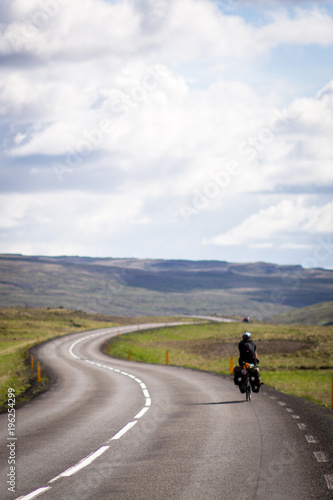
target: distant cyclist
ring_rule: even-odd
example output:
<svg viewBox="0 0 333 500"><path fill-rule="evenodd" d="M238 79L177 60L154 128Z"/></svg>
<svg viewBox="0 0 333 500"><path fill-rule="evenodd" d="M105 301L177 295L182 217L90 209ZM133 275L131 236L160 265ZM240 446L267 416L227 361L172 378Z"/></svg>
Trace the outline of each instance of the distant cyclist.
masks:
<svg viewBox="0 0 333 500"><path fill-rule="evenodd" d="M251 332L244 332L238 346L240 355L239 360L239 366L234 368L234 383L240 386L242 382L243 366L247 363L249 364L247 368L249 371L250 384L251 384L253 392L259 392L261 384L260 377L260 372L258 367L259 361L256 350L256 346L255 342L251 338Z"/></svg>
<svg viewBox="0 0 333 500"><path fill-rule="evenodd" d="M242 339L239 343L238 347L240 356L239 359L239 365L242 366L245 362L257 365L259 362L257 355L255 342L251 338L251 332L243 332Z"/></svg>

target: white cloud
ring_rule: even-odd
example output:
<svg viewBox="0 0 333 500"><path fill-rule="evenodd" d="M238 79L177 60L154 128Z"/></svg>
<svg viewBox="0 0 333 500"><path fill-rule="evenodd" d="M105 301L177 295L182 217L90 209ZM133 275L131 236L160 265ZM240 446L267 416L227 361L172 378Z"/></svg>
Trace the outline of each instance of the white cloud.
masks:
<svg viewBox="0 0 333 500"><path fill-rule="evenodd" d="M130 192L125 192L117 194L100 193L93 195L87 192L69 191L64 193L55 192L39 194L24 194L0 195L1 212L0 229L11 227L18 227L22 229L30 224L32 218L42 226L52 227L57 230L61 227L75 227L81 232L92 234L103 231L109 234L116 232L123 224L137 225L150 223L149 218L142 213L142 202L136 193Z"/></svg>
<svg viewBox="0 0 333 500"><path fill-rule="evenodd" d="M160 1L143 0L135 2L123 1L112 3L101 0L86 0L83 7L79 0L54 0L51 8L47 8L48 4L34 0L30 1L12 0L11 5L6 8L11 11L12 22L7 25L1 40L0 50L3 54L18 53L29 53L44 59L51 58L91 60L92 56L101 59L107 58L110 65L119 64L121 59L132 59L144 53L146 57L158 55L178 63L204 59L216 62L218 58L239 58L245 61L268 53L272 48L282 44L317 44L326 46L333 43L333 20L318 8L308 9L296 9L293 18L280 6L275 8L269 21L259 26L253 26L244 20L239 9L234 9L231 15L224 15L212 1L200 0L176 0Z"/></svg>
<svg viewBox="0 0 333 500"><path fill-rule="evenodd" d="M308 82L301 82L295 98L286 103L294 84L289 87L288 68L278 67L287 86L281 88L273 72L270 91L262 92L262 68L272 67L279 49L288 45L306 50L308 45L329 49L333 44L333 18L318 7L305 6L282 8L279 2L260 2L260 22L244 15L241 6L227 11L210 0L145 0L108 2L104 0L53 0L49 4L33 0L13 0L2 7L4 23L1 27L0 54L3 65L0 71L0 109L2 144L3 188L12 191L3 202L2 228L21 235L22 245L33 239L41 245L48 238L61 242L71 237L76 252L78 238L76 228L95 235L112 234L140 225L148 228L156 224L174 224L180 206L191 203L196 194L211 191L212 179L232 161L240 164L239 172L196 212L211 218L217 238L208 238L209 223L198 225L197 246L202 239L224 245L245 244L258 252L272 249L271 239L281 237L280 248L297 250L307 243L296 238L300 232L309 234L326 233L332 221L325 208L326 200L292 197L291 193L317 192L332 185L333 83L329 83L312 98L303 94ZM256 202L251 206L242 199L257 192ZM274 192L282 193L279 203L269 198ZM237 217L230 207L237 204ZM329 61L328 51L322 61ZM45 8L52 3L54 11ZM195 225L194 216L188 222ZM220 228L214 218L221 220Z"/></svg>
<svg viewBox="0 0 333 500"><path fill-rule="evenodd" d="M31 198L24 196L20 195L15 197L11 195L0 195L0 229L13 228L18 227L22 222L30 207Z"/></svg>
<svg viewBox="0 0 333 500"><path fill-rule="evenodd" d="M129 54L138 29L139 17L128 1L112 4L102 0L86 0L83 7L79 0L56 0L51 4L47 2L43 3L36 0L27 2L20 0L14 0L9 8L13 15L13 20L7 26L1 41L0 50L3 54L18 53L27 53L43 59L59 56L63 59L73 60L77 58L88 59L94 56L99 57L108 54L118 58L123 54Z"/></svg>
<svg viewBox="0 0 333 500"><path fill-rule="evenodd" d="M288 243L281 245L279 245L279 248L285 250L285 249L290 250L288 249L295 250L309 250L313 248L313 245L307 244Z"/></svg>
<svg viewBox="0 0 333 500"><path fill-rule="evenodd" d="M294 17L290 18L286 11L280 9L271 14L272 22L262 27L257 33L258 42L267 48L283 44L283 45L292 44L300 45L317 44L327 46L333 43L333 21L331 17L322 11L318 7L314 7L310 10L306 10L296 7Z"/></svg>
<svg viewBox="0 0 333 500"><path fill-rule="evenodd" d="M283 235L288 235L292 238L295 233L318 234L324 233L329 234L333 231L333 202L327 204L323 206L309 205L305 197L298 197L295 201L292 199L284 199L277 204L261 210L245 219L242 223L228 230L226 233L204 240L204 244L227 245L244 245L254 247L269 247L273 245L272 241L276 242ZM295 248L295 244L288 243L289 247ZM286 249L286 244L282 246Z"/></svg>

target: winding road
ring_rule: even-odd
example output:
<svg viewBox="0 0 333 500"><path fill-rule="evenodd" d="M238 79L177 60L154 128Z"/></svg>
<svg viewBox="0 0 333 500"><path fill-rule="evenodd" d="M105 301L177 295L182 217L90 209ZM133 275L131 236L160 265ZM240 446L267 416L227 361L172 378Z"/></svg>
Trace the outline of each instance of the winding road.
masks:
<svg viewBox="0 0 333 500"><path fill-rule="evenodd" d="M113 359L100 352L104 340L118 334L159 325L132 326L112 328L60 337L39 346L38 357L43 365L51 368L57 378L48 391L16 411L15 439L8 436L8 414L0 415L1 458L0 499L86 500L154 500L250 500L283 499L304 500L333 498L333 412L299 398L285 395L266 386L247 403L232 382L231 377L170 366L150 365ZM15 450L15 492L8 490L10 444Z"/></svg>

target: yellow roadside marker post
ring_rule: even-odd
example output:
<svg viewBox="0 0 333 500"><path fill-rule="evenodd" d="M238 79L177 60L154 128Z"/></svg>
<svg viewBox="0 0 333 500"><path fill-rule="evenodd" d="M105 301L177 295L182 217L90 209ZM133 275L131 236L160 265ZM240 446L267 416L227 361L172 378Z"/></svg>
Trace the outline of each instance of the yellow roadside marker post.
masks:
<svg viewBox="0 0 333 500"><path fill-rule="evenodd" d="M230 374L234 373L233 372L234 366L234 357L231 357L230 360Z"/></svg>
<svg viewBox="0 0 333 500"><path fill-rule="evenodd" d="M41 368L40 363L41 362L37 361L37 382L41 382Z"/></svg>
<svg viewBox="0 0 333 500"><path fill-rule="evenodd" d="M26 348L26 359L29 359L29 346L27 343Z"/></svg>
<svg viewBox="0 0 333 500"><path fill-rule="evenodd" d="M31 356L31 368L33 371L34 367L34 359L32 354Z"/></svg>
<svg viewBox="0 0 333 500"><path fill-rule="evenodd" d="M128 359L129 361L131 356L131 352L129 349L128 354Z"/></svg>
<svg viewBox="0 0 333 500"><path fill-rule="evenodd" d="M169 354L167 350L166 355L166 365L168 365L169 359Z"/></svg>

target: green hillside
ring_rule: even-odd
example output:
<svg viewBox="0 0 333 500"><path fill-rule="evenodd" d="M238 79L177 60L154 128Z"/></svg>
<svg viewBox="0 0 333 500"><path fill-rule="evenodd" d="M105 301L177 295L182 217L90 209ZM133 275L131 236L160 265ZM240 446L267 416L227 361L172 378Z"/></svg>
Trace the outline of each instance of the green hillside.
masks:
<svg viewBox="0 0 333 500"><path fill-rule="evenodd" d="M281 266L265 263L240 264L216 261L155 260L76 257L55 257L8 255L0 255L0 308L9 306L65 308L118 316L159 315L209 315L248 316L261 319L303 307L326 301L333 301L333 271L321 269L304 269L300 266Z"/></svg>
<svg viewBox="0 0 333 500"><path fill-rule="evenodd" d="M328 325L333 324L333 301L316 304L284 313L270 317L270 321L273 323L282 324L292 324L294 323L312 325Z"/></svg>

